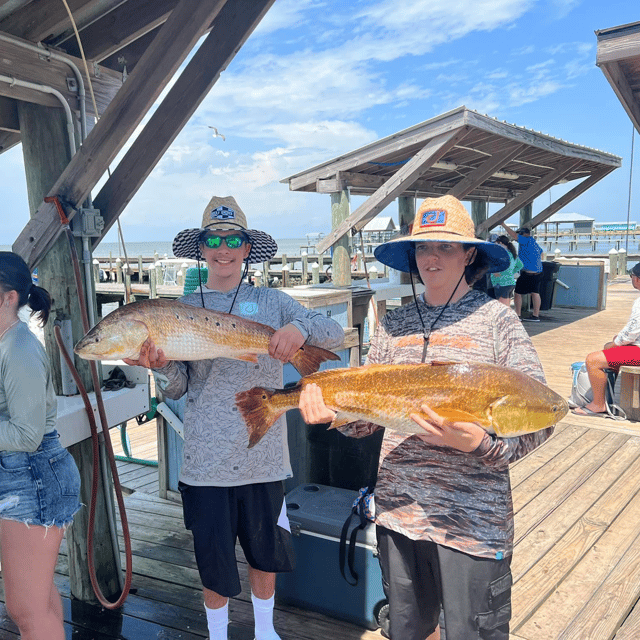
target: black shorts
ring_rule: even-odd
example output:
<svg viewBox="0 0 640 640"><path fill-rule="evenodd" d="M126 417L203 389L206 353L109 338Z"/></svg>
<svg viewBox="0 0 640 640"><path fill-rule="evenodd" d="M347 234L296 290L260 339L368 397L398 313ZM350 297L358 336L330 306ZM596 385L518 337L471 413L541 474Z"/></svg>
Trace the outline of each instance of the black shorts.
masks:
<svg viewBox="0 0 640 640"><path fill-rule="evenodd" d="M511 614L511 592L512 578L510 568L511 557L499 560L471 556L429 541L412 540L399 533L377 526L378 549L385 593L389 602L390 636L392 640L423 640L437 628L442 609L447 639L508 640Z"/></svg>
<svg viewBox="0 0 640 640"><path fill-rule="evenodd" d="M230 487L192 486L179 482L179 488L182 498L185 527L192 532L197 565L203 586L224 597L233 597L242 592L236 560L235 544L238 539L250 566L261 571L272 573L293 571L294 565L294 555L284 497L282 481Z"/></svg>
<svg viewBox="0 0 640 640"><path fill-rule="evenodd" d="M533 273L521 271L520 275L516 281L515 289L515 293L522 295L533 293L539 293L543 274L542 272L538 273Z"/></svg>

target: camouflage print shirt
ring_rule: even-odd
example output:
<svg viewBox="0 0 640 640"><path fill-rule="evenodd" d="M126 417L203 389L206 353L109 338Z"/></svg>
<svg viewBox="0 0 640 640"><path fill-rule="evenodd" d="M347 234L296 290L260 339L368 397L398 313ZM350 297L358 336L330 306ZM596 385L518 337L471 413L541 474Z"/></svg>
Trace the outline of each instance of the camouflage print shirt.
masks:
<svg viewBox="0 0 640 640"><path fill-rule="evenodd" d="M433 447L417 437L386 430L382 445L375 495L377 524L400 533L412 539L429 540L474 556L500 559L512 554L514 524L513 509L508 465L536 448L552 434L553 427L543 431L512 438L502 438L487 434L475 452L464 453L448 447ZM431 331L426 360L484 362L517 369L545 383L543 371L534 347L514 312L499 302L478 291L471 291L457 302L448 306ZM423 330L415 303L410 303L386 314L371 341L368 363L390 364L420 363L423 355ZM363 437L382 427L369 423L357 422L340 429L346 436ZM429 307L420 296L420 307L427 330L442 311L442 307Z"/></svg>

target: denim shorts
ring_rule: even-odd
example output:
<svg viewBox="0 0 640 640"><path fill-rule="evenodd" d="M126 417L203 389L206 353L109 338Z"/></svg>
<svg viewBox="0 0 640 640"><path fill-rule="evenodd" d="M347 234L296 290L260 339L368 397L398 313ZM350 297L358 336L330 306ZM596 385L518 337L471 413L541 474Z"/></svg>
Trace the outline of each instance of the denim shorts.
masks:
<svg viewBox="0 0 640 640"><path fill-rule="evenodd" d="M73 516L82 506L79 501L80 477L76 464L69 452L60 445L58 433L54 431L46 434L37 450L33 452L0 451L0 519L21 521L28 525L55 526L64 527L72 523Z"/></svg>

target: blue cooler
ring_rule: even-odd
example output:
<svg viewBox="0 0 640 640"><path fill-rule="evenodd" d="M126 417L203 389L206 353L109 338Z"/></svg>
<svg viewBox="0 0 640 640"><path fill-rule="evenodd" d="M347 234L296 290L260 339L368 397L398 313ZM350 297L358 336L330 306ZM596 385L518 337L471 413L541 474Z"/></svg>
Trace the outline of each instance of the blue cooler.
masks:
<svg viewBox="0 0 640 640"><path fill-rule="evenodd" d="M354 569L358 577L357 585L353 586L343 578L339 564L339 546L342 527L352 511L353 503L359 492L315 484L303 484L286 494L287 509L296 556L296 568L294 572L277 574L276 598L281 602L316 611L372 629L379 627L377 619L380 609L386 604L376 546L375 525L371 523L357 533L354 563ZM347 535L347 548L352 530L360 523L359 517L353 516ZM343 567L347 577L353 582L349 567Z"/></svg>

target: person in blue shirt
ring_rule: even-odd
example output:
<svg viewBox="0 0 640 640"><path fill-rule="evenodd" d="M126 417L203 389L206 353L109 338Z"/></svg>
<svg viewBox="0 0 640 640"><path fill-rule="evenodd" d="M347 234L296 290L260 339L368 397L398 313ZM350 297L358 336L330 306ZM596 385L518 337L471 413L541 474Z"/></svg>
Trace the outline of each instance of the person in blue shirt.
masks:
<svg viewBox="0 0 640 640"><path fill-rule="evenodd" d="M532 305L532 315L522 320L540 322L539 315L541 304L540 287L543 275L542 260L542 249L531 235L529 227L522 227L516 231L504 225L502 226L511 238L517 241L519 246L518 255L523 265L520 275L516 282L514 296L514 305L517 316L521 318L522 295L530 294Z"/></svg>

